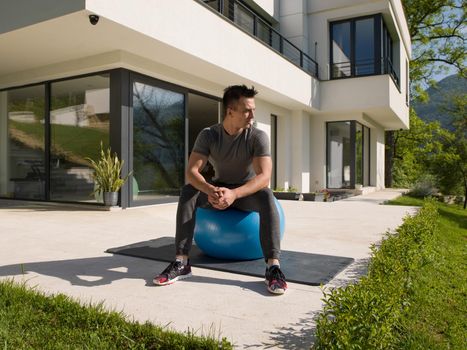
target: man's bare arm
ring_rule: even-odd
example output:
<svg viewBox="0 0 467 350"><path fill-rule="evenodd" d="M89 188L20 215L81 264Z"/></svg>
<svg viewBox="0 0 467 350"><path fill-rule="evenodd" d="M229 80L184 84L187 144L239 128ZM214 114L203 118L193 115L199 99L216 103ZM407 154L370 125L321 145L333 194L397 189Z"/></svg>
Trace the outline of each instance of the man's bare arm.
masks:
<svg viewBox="0 0 467 350"><path fill-rule="evenodd" d="M192 152L189 157L187 170L186 173L187 180L192 186L201 191L207 194L210 202L218 199L219 195L218 193L219 191L218 187L213 186L207 182L201 173L202 170L205 166L208 160L208 157L200 153Z"/></svg>

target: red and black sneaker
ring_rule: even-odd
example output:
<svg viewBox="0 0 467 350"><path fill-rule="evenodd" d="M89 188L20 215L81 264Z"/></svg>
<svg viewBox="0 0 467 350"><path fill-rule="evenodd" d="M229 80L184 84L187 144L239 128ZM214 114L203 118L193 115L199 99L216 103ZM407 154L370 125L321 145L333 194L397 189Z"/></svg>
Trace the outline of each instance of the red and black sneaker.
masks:
<svg viewBox="0 0 467 350"><path fill-rule="evenodd" d="M185 265L180 261L176 260L168 265L166 269L160 274L154 277L153 282L155 285L162 286L171 284L179 280L192 276L191 269L189 262Z"/></svg>
<svg viewBox="0 0 467 350"><path fill-rule="evenodd" d="M284 294L287 288L287 284L284 275L280 269L278 265L274 265L266 269L265 278L265 282L268 286L268 291L273 294L278 294L276 295Z"/></svg>

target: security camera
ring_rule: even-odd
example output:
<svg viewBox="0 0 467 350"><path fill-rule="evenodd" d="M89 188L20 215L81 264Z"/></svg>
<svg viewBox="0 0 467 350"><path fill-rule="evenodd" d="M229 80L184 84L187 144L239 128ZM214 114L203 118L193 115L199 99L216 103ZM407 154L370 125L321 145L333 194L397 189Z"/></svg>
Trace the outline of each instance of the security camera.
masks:
<svg viewBox="0 0 467 350"><path fill-rule="evenodd" d="M94 14L90 14L92 15L89 15L89 20L92 25L96 25L99 21L99 16Z"/></svg>

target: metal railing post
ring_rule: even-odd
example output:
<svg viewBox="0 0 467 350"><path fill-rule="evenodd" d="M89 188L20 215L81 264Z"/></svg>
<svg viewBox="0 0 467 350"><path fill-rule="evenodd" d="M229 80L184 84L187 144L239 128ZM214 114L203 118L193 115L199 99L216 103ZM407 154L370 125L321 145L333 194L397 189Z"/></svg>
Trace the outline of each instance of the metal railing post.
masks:
<svg viewBox="0 0 467 350"><path fill-rule="evenodd" d="M218 12L222 14L223 14L224 6L224 1L222 0L218 0Z"/></svg>

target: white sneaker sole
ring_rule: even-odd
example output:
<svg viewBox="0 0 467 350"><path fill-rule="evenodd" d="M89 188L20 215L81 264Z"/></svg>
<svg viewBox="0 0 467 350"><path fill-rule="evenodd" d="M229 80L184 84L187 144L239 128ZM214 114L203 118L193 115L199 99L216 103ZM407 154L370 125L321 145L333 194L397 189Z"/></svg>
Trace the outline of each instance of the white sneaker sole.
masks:
<svg viewBox="0 0 467 350"><path fill-rule="evenodd" d="M269 286L269 282L270 281L266 280L264 281L267 286L268 286L267 289L271 294L280 295L284 294L286 290L287 289L278 288L274 290L270 289Z"/></svg>
<svg viewBox="0 0 467 350"><path fill-rule="evenodd" d="M160 283L157 279L153 279L153 284L157 286L163 286L172 284L176 282L177 281L182 280L188 278L192 276L192 275L191 271L189 274L183 275L178 276L171 280L169 280L165 282Z"/></svg>

